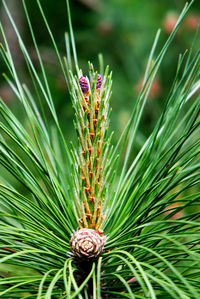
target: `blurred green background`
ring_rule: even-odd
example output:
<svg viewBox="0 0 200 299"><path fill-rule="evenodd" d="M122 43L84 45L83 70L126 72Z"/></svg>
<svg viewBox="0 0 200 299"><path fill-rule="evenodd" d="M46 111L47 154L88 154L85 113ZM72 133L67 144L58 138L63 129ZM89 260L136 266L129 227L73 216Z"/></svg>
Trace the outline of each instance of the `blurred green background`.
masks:
<svg viewBox="0 0 200 299"><path fill-rule="evenodd" d="M114 137L117 141L120 133L127 122L141 86L145 68L152 44L158 28L163 29L158 47L157 53L171 32L178 16L185 4L185 0L139 0L70 0L72 18L76 41L80 67L86 72L88 59L93 63L98 70L98 54L103 53L105 65L109 65L113 73L113 93L111 104L113 109L111 127L116 132ZM200 1L195 1L175 39L163 63L158 76L152 88L142 121L139 134L137 138L138 146L142 144L152 129L160 114L175 73L179 54L184 52L190 46L200 18ZM73 115L71 104L65 83L51 42L44 25L35 0L26 1L41 53L45 63L56 107L62 127L66 133L67 140L73 139L74 131L72 123ZM41 0L42 5L62 55L65 55L64 33L68 30L67 10L65 0L54 1L50 0ZM21 0L6 0L7 3L18 26L32 58L39 71L39 66L25 17ZM12 50L13 56L22 79L27 82L28 78L22 55L17 44L17 40L2 6L0 6L0 16ZM18 109L18 103L1 76L0 83L0 96L21 116L21 109ZM5 71L5 67L0 63L1 71Z"/></svg>

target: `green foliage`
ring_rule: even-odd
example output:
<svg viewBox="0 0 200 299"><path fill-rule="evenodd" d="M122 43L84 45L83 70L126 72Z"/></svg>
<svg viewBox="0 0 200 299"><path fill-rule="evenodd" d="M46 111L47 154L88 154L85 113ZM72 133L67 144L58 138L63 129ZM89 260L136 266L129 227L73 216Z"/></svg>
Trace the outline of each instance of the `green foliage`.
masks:
<svg viewBox="0 0 200 299"><path fill-rule="evenodd" d="M110 159L112 167L118 154L120 158L111 179L111 190L106 205L107 213L103 226L104 234L108 236L105 251L99 259L94 262L79 263L67 255L70 250L69 242L72 231L77 229L77 223L73 207L74 198L72 173L73 167L73 157L61 129L46 71L46 66L43 62L37 44L25 0L22 0L41 70L40 76L32 61L24 43L3 0L3 4L16 33L32 82L32 87L22 83L1 25L1 31L4 38L4 46L1 46L1 53L9 73L4 76L18 99L23 115L26 115L26 122L19 121L8 106L1 100L0 105L1 127L0 144L0 164L20 183L15 187L4 175L0 179L0 199L2 207L0 222L1 245L0 250L0 263L9 267L16 266L21 269L21 275L9 274L2 270L0 285L0 297L6 298L114 298L199 298L200 292L199 214L200 146L199 136L200 130L199 125L200 97L196 94L200 85L199 77L200 73L200 51L193 53L193 48L179 57L176 74L162 113L153 131L143 145L135 158L132 155L141 119L150 90L164 57L190 6L185 6L172 33L156 57L155 53L161 31L157 33L147 65L142 88L134 106L131 117L117 145L113 150ZM60 54L39 1L37 0L38 7L53 44L66 84L70 86L68 81L70 64L69 37L66 37L67 52L64 61ZM70 23L70 31L76 70L79 70L72 28ZM180 218L174 217L179 211L183 211ZM51 114L51 122L47 121L47 114Z"/></svg>

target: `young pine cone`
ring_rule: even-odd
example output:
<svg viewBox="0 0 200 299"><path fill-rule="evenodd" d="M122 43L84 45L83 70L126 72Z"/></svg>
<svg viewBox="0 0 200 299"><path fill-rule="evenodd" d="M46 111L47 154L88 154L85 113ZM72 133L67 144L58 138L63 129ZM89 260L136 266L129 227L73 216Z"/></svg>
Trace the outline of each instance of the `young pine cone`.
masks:
<svg viewBox="0 0 200 299"><path fill-rule="evenodd" d="M75 256L88 259L97 257L97 256L103 252L103 250L105 242L105 237L101 237L95 230L86 228L82 228L75 232L72 236L70 242L72 251Z"/></svg>

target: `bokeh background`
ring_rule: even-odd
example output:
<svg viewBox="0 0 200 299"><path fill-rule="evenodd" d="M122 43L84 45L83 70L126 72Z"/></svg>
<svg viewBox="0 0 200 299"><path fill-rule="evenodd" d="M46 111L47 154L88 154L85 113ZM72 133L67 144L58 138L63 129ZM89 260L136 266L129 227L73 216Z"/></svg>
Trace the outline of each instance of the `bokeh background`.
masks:
<svg viewBox="0 0 200 299"><path fill-rule="evenodd" d="M149 1L143 0L70 0L71 12L80 68L87 74L88 61L94 62L95 69L99 69L98 54L102 53L105 65L109 65L113 73L113 95L111 101L112 110L111 129L115 131L113 142L116 143L131 114L132 108L140 90L148 58L157 31L160 27L162 31L157 48L157 54L171 33L186 0L153 0ZM176 70L179 54L183 53L190 47L200 20L200 1L195 1L176 36L162 64L157 77L153 84L140 126L133 152L134 157L151 132L162 111L164 103L171 86ZM69 95L54 49L35 0L30 0L26 3L34 29L35 34L46 69L56 108L67 142L76 140L73 124L73 112ZM41 3L59 48L62 56L66 55L64 35L68 30L66 0L60 0L56 2L52 0L42 0ZM2 4L0 4L0 18L10 45L11 51L21 80L30 86L31 84L24 59L18 44L18 40ZM40 74L39 64L27 23L21 0L5 0L17 25L35 66ZM26 127L26 118L18 101L1 75L0 80L0 95L3 99L12 109L20 120ZM0 72L7 72L4 64L0 61ZM49 123L53 118L48 114Z"/></svg>
<svg viewBox="0 0 200 299"><path fill-rule="evenodd" d="M98 54L103 53L105 65L109 65L113 73L113 94L111 102L113 110L111 127L116 132L114 140L117 140L121 131L129 119L130 113L142 84L143 75L152 44L158 28L162 28L158 51L171 32L181 11L185 4L185 0L153 0L149 1L143 0L71 0L70 4L80 66L86 73L88 60L94 63L98 70ZM137 139L138 145L142 144L152 129L161 112L165 100L175 73L179 54L184 52L190 46L200 19L200 1L195 1L175 39L172 46L168 52L152 88L142 121ZM37 6L36 1L30 0L26 1L42 56L47 66L48 77L54 97L56 108L63 128L67 134L66 138L73 139L74 133L72 124L73 114L67 89L54 51ZM67 13L65 0L54 1L50 0L41 0L42 5L62 54L65 55L65 49L64 34L68 29ZM28 48L35 65L39 65L30 35L21 0L7 0L6 2L9 7ZM9 41L14 58L22 80L27 81L26 70L21 52L17 44L17 39L5 11L1 4L0 9L0 17ZM0 96L17 111L18 104L7 84L1 76L0 81ZM4 66L0 63L1 72L5 71Z"/></svg>

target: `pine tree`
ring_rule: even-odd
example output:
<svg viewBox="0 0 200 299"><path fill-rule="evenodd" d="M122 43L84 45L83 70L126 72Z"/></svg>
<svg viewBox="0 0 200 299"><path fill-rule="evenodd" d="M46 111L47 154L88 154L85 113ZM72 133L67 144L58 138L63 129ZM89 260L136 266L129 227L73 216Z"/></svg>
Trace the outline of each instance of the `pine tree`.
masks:
<svg viewBox="0 0 200 299"><path fill-rule="evenodd" d="M70 34L66 36L67 58L61 57L39 0L35 0L49 34L71 97L75 115L75 127L78 138L77 145L68 145L60 126L46 72L46 67L41 57L25 0L22 1L42 74L39 76L4 0L1 0L16 33L32 82L32 88L21 82L2 25L0 29L5 43L1 47L1 54L8 71L4 76L18 99L21 106L27 117L26 125L21 123L2 99L0 105L0 163L18 182L22 189L16 188L6 176L0 176L1 228L0 263L12 268L20 267L22 274L2 277L0 283L0 298L7 298L150 298L200 298L200 266L199 239L200 234L199 211L200 152L199 127L200 97L197 93L200 86L200 51L193 53L193 48L179 57L176 74L162 113L155 127L135 158L131 155L142 115L150 90L165 55L182 21L193 1L184 8L173 31L157 56L155 54L160 34L158 31L150 54L141 91L135 103L130 120L116 146L112 146L112 135L109 130L112 77L107 66L105 72L100 58L100 71L94 71L93 65L89 62L89 71L86 76L79 67L70 16L69 5L67 0ZM171 216L182 210L187 212L177 219ZM51 123L46 119L47 109L51 116ZM70 53L71 47L73 54L73 62Z"/></svg>

